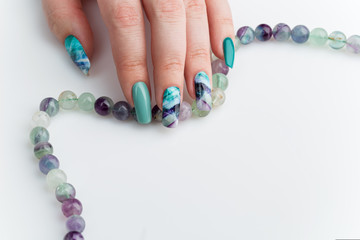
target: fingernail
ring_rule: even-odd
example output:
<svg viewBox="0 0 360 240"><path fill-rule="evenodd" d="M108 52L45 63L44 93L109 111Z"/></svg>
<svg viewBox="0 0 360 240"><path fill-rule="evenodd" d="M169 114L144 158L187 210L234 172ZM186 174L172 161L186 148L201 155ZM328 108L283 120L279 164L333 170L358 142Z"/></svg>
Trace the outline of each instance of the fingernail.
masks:
<svg viewBox="0 0 360 240"><path fill-rule="evenodd" d="M224 59L227 66L229 66L231 68L233 67L235 54L234 44L231 38L227 37L223 42Z"/></svg>
<svg viewBox="0 0 360 240"><path fill-rule="evenodd" d="M180 95L180 91L178 87L170 87L165 90L163 97L163 109L162 124L166 127L170 128L174 128L177 127L180 108L180 103L181 99Z"/></svg>
<svg viewBox="0 0 360 240"><path fill-rule="evenodd" d="M132 90L132 95L134 103L137 120L140 124L149 124L151 121L152 116L151 113L151 103L149 91L146 84L143 82L138 82L133 85Z"/></svg>
<svg viewBox="0 0 360 240"><path fill-rule="evenodd" d="M197 73L194 79L195 85L196 100L197 104L197 108L202 111L211 111L212 105L211 89L212 89L208 75L204 72L202 72L204 71Z"/></svg>
<svg viewBox="0 0 360 240"><path fill-rule="evenodd" d="M68 53L72 60L79 69L86 75L88 75L89 70L91 65L90 66L90 61L85 52L84 48L76 37L72 35L69 35L65 40L65 47Z"/></svg>

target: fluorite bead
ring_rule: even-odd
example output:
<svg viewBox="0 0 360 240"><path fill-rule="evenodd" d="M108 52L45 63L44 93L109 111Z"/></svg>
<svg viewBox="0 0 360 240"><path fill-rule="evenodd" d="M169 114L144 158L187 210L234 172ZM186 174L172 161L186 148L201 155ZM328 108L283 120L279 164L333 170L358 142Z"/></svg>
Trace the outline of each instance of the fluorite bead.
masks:
<svg viewBox="0 0 360 240"><path fill-rule="evenodd" d="M212 92L212 98L213 106L217 107L218 106L222 105L225 101L225 93L222 89L218 88L214 88Z"/></svg>
<svg viewBox="0 0 360 240"><path fill-rule="evenodd" d="M162 121L162 112L160 108L156 105L152 108L152 118L157 121Z"/></svg>
<svg viewBox="0 0 360 240"><path fill-rule="evenodd" d="M50 125L50 117L46 112L42 111L38 111L33 115L31 123L31 126L34 127L40 126L46 128Z"/></svg>
<svg viewBox="0 0 360 240"><path fill-rule="evenodd" d="M78 199L72 198L73 199L68 199L64 201L63 200L62 207L62 211L64 215L64 216L69 217L73 215L81 215L82 211L82 205L80 201Z"/></svg>
<svg viewBox="0 0 360 240"><path fill-rule="evenodd" d="M346 49L350 52L353 53L357 54L360 53L360 36L358 35L354 35L349 38L348 37Z"/></svg>
<svg viewBox="0 0 360 240"><path fill-rule="evenodd" d="M46 177L46 180L48 185L50 189L55 190L59 185L64 183L67 181L67 177L65 173L60 169L51 169L53 170L49 171Z"/></svg>
<svg viewBox="0 0 360 240"><path fill-rule="evenodd" d="M345 34L339 31L335 31L331 33L328 38L330 40L329 42L329 46L334 49L339 49L343 48L346 44L346 38Z"/></svg>
<svg viewBox="0 0 360 240"><path fill-rule="evenodd" d="M78 99L78 105L81 110L86 111L92 111L94 108L95 98L93 94L86 92L80 95Z"/></svg>
<svg viewBox="0 0 360 240"><path fill-rule="evenodd" d="M274 27L273 32L274 39L278 41L286 41L290 38L291 34L291 30L289 26L288 25L283 23L279 23Z"/></svg>
<svg viewBox="0 0 360 240"><path fill-rule="evenodd" d="M85 228L85 222L83 218L81 216L77 215L73 215L69 217L66 222L66 226L69 232L70 231L83 232L83 231Z"/></svg>
<svg viewBox="0 0 360 240"><path fill-rule="evenodd" d="M212 67L212 72L213 74L218 73L224 73L222 74L227 75L229 71L229 68L223 60L220 59L216 59L218 60L213 61L211 65Z"/></svg>
<svg viewBox="0 0 360 240"><path fill-rule="evenodd" d="M60 107L65 110L70 110L75 108L77 103L77 97L75 93L71 91L64 91L59 95L58 99Z"/></svg>
<svg viewBox="0 0 360 240"><path fill-rule="evenodd" d="M36 144L34 148L34 153L37 158L40 159L44 156L48 154L52 154L53 153L53 149L52 145L48 142L40 142Z"/></svg>
<svg viewBox="0 0 360 240"><path fill-rule="evenodd" d="M241 43L239 38L236 36L235 35L235 40L234 44L235 48L235 51L238 51L240 47Z"/></svg>
<svg viewBox="0 0 360 240"><path fill-rule="evenodd" d="M74 231L67 233L64 238L63 240L84 240L84 238L82 234L78 232Z"/></svg>
<svg viewBox="0 0 360 240"><path fill-rule="evenodd" d="M192 111L194 115L200 117L204 117L208 115L211 111L200 111L197 107L197 105L196 100L194 100L191 106L192 107Z"/></svg>
<svg viewBox="0 0 360 240"><path fill-rule="evenodd" d="M40 142L47 142L49 139L49 132L43 127L39 127L41 126L33 128L30 134L30 139L31 143L35 145L36 144Z"/></svg>
<svg viewBox="0 0 360 240"><path fill-rule="evenodd" d="M39 109L41 110L39 111L43 111L45 112L51 117L55 116L58 113L59 109L59 104L57 100L53 98L49 97L50 98L46 98L41 101Z"/></svg>
<svg viewBox="0 0 360 240"><path fill-rule="evenodd" d="M267 41L271 39L272 35L272 30L270 26L266 24L260 24L255 30L255 37L260 41Z"/></svg>
<svg viewBox="0 0 360 240"><path fill-rule="evenodd" d="M59 202L64 202L65 200L75 198L76 194L76 191L72 184L67 183L63 183L59 185L58 185L55 191L55 193L56 197Z"/></svg>
<svg viewBox="0 0 360 240"><path fill-rule="evenodd" d="M310 41L312 44L320 46L325 45L328 40L328 34L326 30L322 28L316 28L312 30L310 34Z"/></svg>
<svg viewBox="0 0 360 240"><path fill-rule="evenodd" d="M303 43L307 42L309 38L310 34L309 30L306 26L302 25L296 25L292 30L291 34L292 40L296 43L302 44Z"/></svg>
<svg viewBox="0 0 360 240"><path fill-rule="evenodd" d="M228 85L228 79L224 74L220 73L217 73L212 76L212 82L213 88L220 88L225 91L227 89Z"/></svg>
<svg viewBox="0 0 360 240"><path fill-rule="evenodd" d="M188 102L184 101L183 101L180 106L179 120L182 121L184 121L188 119L192 116L192 108L190 104Z"/></svg>
<svg viewBox="0 0 360 240"><path fill-rule="evenodd" d="M113 100L108 97L104 96L99 98L95 101L95 110L98 114L102 116L106 116L110 114L112 112L113 104L114 106Z"/></svg>
<svg viewBox="0 0 360 240"><path fill-rule="evenodd" d="M240 43L245 45L249 44L253 41L255 37L255 33L253 29L251 27L247 26L240 27L236 34L240 41Z"/></svg>
<svg viewBox="0 0 360 240"><path fill-rule="evenodd" d="M131 113L131 108L130 104L124 101L120 101L115 104L114 105L112 109L112 113L115 118L122 121L126 120L130 117Z"/></svg>
<svg viewBox="0 0 360 240"><path fill-rule="evenodd" d="M47 154L42 157L41 158L39 162L39 168L42 173L46 175L47 173L53 169L55 169L59 168L59 161L55 156L51 154Z"/></svg>

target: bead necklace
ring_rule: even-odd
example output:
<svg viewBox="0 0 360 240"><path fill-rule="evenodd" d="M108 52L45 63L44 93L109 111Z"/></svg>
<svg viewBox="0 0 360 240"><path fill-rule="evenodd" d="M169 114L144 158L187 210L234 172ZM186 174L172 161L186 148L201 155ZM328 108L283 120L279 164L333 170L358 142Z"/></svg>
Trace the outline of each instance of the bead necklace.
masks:
<svg viewBox="0 0 360 240"><path fill-rule="evenodd" d="M32 118L32 129L30 135L31 144L35 145L34 150L34 154L39 160L39 169L46 177L47 184L52 191L55 191L56 198L62 205L61 209L66 219L66 227L68 231L63 240L84 240L82 233L85 227L85 220L81 217L82 209L82 203L76 198L76 191L72 184L67 182L67 177L63 170L59 169L59 160L53 154L53 148L49 141L49 133L47 129L50 123L50 118L55 116L59 111L59 109L69 110L78 108L84 111L93 111L102 116L114 115L115 119L123 121L133 117L136 121L136 116L135 109L130 106L126 101L120 101L115 103L108 97L101 97L97 99L90 93L83 93L78 97L71 91L64 91L59 95L58 100L50 97L41 101L40 106L40 111L36 112ZM318 46L322 46L329 42L329 46L334 49L340 49L346 46L347 51L358 54L360 52L360 36L354 35L347 39L345 35L340 31L336 31L328 35L324 29L320 28L315 28L310 32L307 27L300 25L296 26L291 30L288 25L281 23L276 25L273 29L269 25L261 24L255 28L255 32L251 27L245 26L240 28L237 33L235 39L235 50L239 49L241 45L248 45L256 39L261 42L270 40L272 37L277 41L283 42L287 41L291 38L294 42L300 44L310 41L310 43ZM216 107L222 105L225 100L225 91L228 86L228 79L226 76L229 70L224 61L216 58L212 53L213 88L212 91L212 105ZM204 117L209 114L209 111L201 111L197 108L196 99L191 106L188 102L183 101L180 107L179 120L182 121L189 119L192 115L199 117ZM152 118L157 121L162 121L162 112L156 104L152 110Z"/></svg>

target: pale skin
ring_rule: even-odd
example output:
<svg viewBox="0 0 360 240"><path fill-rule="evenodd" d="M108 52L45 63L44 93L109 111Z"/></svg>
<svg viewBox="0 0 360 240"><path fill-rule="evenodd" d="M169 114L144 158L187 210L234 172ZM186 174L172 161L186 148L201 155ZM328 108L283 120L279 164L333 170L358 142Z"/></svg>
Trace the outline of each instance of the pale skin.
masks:
<svg viewBox="0 0 360 240"><path fill-rule="evenodd" d="M132 94L132 86L139 81L145 82L150 90L150 85L146 59L145 31L143 9L151 24L151 52L154 70L154 80L156 104L161 108L164 90L172 86L178 86L183 97L184 79L190 96L195 99L194 78L199 71L205 71L211 79L210 47L217 58L224 59L223 48L223 40L228 37L234 39L234 28L230 9L227 0L98 0L99 10L108 29L115 64L119 81L127 101L133 105ZM43 7L51 30L62 44L68 35L75 35L82 44L90 60L93 52L93 40L92 31L83 11L81 0L43 0Z"/></svg>

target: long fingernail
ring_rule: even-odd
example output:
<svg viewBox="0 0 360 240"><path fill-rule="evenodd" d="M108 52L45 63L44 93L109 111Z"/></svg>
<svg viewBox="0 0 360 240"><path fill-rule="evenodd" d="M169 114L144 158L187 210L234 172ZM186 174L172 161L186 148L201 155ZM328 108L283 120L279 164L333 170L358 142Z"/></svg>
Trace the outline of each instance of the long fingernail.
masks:
<svg viewBox="0 0 360 240"><path fill-rule="evenodd" d="M181 99L180 95L180 91L178 87L170 87L165 90L163 97L163 111L162 124L166 127L172 128L176 127L178 123L178 119L180 108L180 103Z"/></svg>
<svg viewBox="0 0 360 240"><path fill-rule="evenodd" d="M151 103L149 91L146 84L143 82L138 82L133 85L132 90L132 95L134 103L137 120L140 124L147 124L151 122L152 115L151 114Z"/></svg>
<svg viewBox="0 0 360 240"><path fill-rule="evenodd" d="M88 75L89 70L91 65L90 66L90 61L85 52L84 48L76 37L72 35L69 35L65 40L65 47L70 57L77 67L79 67L82 72L86 75Z"/></svg>
<svg viewBox="0 0 360 240"><path fill-rule="evenodd" d="M197 73L194 79L195 85L196 100L197 104L197 108L202 111L211 111L212 105L211 89L212 89L208 75L204 72L202 72L204 71Z"/></svg>
<svg viewBox="0 0 360 240"><path fill-rule="evenodd" d="M231 68L233 67L235 54L235 50L233 40L231 38L227 37L223 42L224 59L227 66L229 66Z"/></svg>

